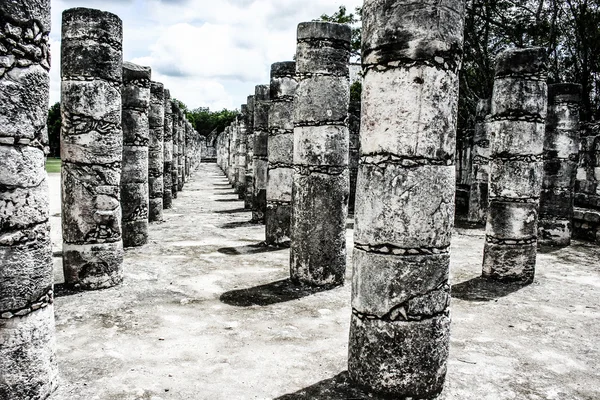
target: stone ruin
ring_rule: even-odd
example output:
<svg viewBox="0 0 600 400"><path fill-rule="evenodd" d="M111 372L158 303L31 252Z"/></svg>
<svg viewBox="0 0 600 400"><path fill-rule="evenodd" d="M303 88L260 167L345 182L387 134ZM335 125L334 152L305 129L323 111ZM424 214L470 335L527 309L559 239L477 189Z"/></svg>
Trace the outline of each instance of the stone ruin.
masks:
<svg viewBox="0 0 600 400"><path fill-rule="evenodd" d="M202 161L216 161L257 224L265 224L265 246L290 246L290 280L301 288L326 289L343 284L347 267L346 230L349 204L355 218L348 370L352 382L370 391L400 398L437 398L444 388L450 339L449 251L459 190L465 220L474 225L487 224L482 276L502 286L506 282L531 283L534 278L538 245L567 246L574 237L600 242L599 124L580 126L578 113L582 87L568 83L547 86L545 48L507 49L497 60L493 98L480 100L471 141L455 152L464 4L457 0L434 6L421 2L366 0L363 8L362 103L350 104L350 27L326 22L308 22L298 25L296 61L272 64L270 85L257 85L236 119L224 131L201 138L162 83L152 81L150 68L122 61L122 22L115 14L80 7L63 12L61 66L62 252L66 286L74 290L95 290L119 285L123 280L123 248L145 246L153 222L163 221L163 209L170 209ZM1 38L10 38L11 48L0 48L0 153L0 260L0 399L47 399L58 381L54 349L53 284L47 181L44 166L49 80L50 0L30 2L16 0L0 5Z"/></svg>

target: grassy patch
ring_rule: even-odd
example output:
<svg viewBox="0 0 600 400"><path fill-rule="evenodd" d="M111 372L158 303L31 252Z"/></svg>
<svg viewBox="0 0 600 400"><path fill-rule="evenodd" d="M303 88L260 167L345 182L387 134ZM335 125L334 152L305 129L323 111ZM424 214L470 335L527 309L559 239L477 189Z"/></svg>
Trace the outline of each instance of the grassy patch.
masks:
<svg viewBox="0 0 600 400"><path fill-rule="evenodd" d="M46 171L49 173L59 173L61 170L61 160L58 158L47 158L46 161Z"/></svg>

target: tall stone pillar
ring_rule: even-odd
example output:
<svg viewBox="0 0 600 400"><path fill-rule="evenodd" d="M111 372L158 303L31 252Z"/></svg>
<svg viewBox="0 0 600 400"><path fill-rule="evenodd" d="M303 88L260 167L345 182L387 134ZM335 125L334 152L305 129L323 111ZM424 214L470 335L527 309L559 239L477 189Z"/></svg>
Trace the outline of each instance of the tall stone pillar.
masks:
<svg viewBox="0 0 600 400"><path fill-rule="evenodd" d="M488 206L489 157L489 139L486 118L489 115L491 106L490 99L483 99L478 102L476 111L472 153L472 169L471 174L472 180L470 188L469 201L467 220L471 223L481 225L485 224L487 218Z"/></svg>
<svg viewBox="0 0 600 400"><path fill-rule="evenodd" d="M240 200L245 198L246 189L247 147L247 122L248 108L246 104L242 104L241 107L241 113L238 119L239 132L238 133L239 140L238 153L238 172L236 192L237 192Z"/></svg>
<svg viewBox="0 0 600 400"><path fill-rule="evenodd" d="M509 49L498 56L496 68L489 126L491 139L490 146L489 213L487 221L482 276L500 281L514 281L526 284L533 282L536 262L539 201L543 176L543 149L547 103L547 72L544 48Z"/></svg>
<svg viewBox="0 0 600 400"><path fill-rule="evenodd" d="M246 126L247 130L246 161L246 175L245 180L246 188L244 205L245 209L252 209L253 205L254 175L254 164L253 160L254 154L254 96L247 96L247 115Z"/></svg>
<svg viewBox="0 0 600 400"><path fill-rule="evenodd" d="M356 81L351 84L351 92L349 108L349 120L348 124L349 128L349 165L350 187L348 207L349 213L354 215L356 192L356 186L358 174L358 168L360 157L360 130L361 104L360 93L355 93L362 87L360 81Z"/></svg>
<svg viewBox="0 0 600 400"><path fill-rule="evenodd" d="M254 108L254 127L253 131L254 139L253 159L254 179L252 217L252 221L256 223L264 223L266 208L266 197L268 166L268 120L270 93L270 85L259 85L255 87Z"/></svg>
<svg viewBox="0 0 600 400"><path fill-rule="evenodd" d="M45 149L48 145L46 124L49 97L50 69L49 38L50 26L50 0L40 0L33 3L26 0L0 1L0 43L0 58L2 64L0 78L0 398L14 400L47 399L56 386L57 372L55 357L55 334L52 284L53 286L52 254L50 235L48 186L45 165Z"/></svg>
<svg viewBox="0 0 600 400"><path fill-rule="evenodd" d="M454 0L443 3L427 2L366 0L363 9L363 74L361 146L356 198L352 288L352 311L349 346L349 375L353 381L376 392L396 398L433 399L442 391L446 375L450 333L449 251L454 218L456 125L459 88L458 72L461 62L463 39L464 1Z"/></svg>
<svg viewBox="0 0 600 400"><path fill-rule="evenodd" d="M177 185L177 191L183 191L184 180L185 146L185 124L186 118L184 112L178 108L178 115L179 119L178 124L178 144L177 148L178 152Z"/></svg>
<svg viewBox="0 0 600 400"><path fill-rule="evenodd" d="M544 145L544 177L542 183L540 202L538 238L541 244L556 246L570 246L572 228L574 194L579 156L579 110L582 90L581 85L569 83L548 85L548 109Z"/></svg>
<svg viewBox="0 0 600 400"><path fill-rule="evenodd" d="M172 117L173 126L172 139L173 146L172 165L171 173L172 177L172 187L171 189L172 199L176 199L178 191L178 185L179 177L178 179L179 163L179 128L180 130L179 121L179 108L173 100L171 103Z"/></svg>
<svg viewBox="0 0 600 400"><path fill-rule="evenodd" d="M164 91L164 138L163 155L164 159L163 180L163 209L170 209L172 206L172 187L173 183L172 176L173 154L173 115L172 111L170 91L166 88Z"/></svg>
<svg viewBox="0 0 600 400"><path fill-rule="evenodd" d="M192 154L193 152L191 137L192 137L192 131L191 124L186 120L185 141L186 145L185 146L185 161L184 165L185 171L184 175L185 181L190 178Z"/></svg>
<svg viewBox="0 0 600 400"><path fill-rule="evenodd" d="M149 155L148 171L149 175L149 222L161 221L163 217L163 201L164 181L163 177L164 159L164 87L162 83L152 81L151 84L151 95L149 120L150 132Z"/></svg>
<svg viewBox="0 0 600 400"><path fill-rule="evenodd" d="M75 8L63 12L61 66L62 81L61 90L61 111L62 119L61 138L62 176L62 209L63 265L66 285L81 289L97 289L110 287L122 282L123 244L122 240L120 194L121 166L123 149L121 88L122 80L122 21L114 14L93 9Z"/></svg>
<svg viewBox="0 0 600 400"><path fill-rule="evenodd" d="M151 69L128 62L124 62L123 67L122 112L123 146L121 185L121 197L123 240L123 247L135 247L145 245L148 239L148 211L149 207L148 168L149 124Z"/></svg>
<svg viewBox="0 0 600 400"><path fill-rule="evenodd" d="M233 188L237 187L236 186L237 172L237 147L238 143L237 136L237 128L234 124L234 122L232 122L229 127L230 142L229 163L230 166L229 171L229 180Z"/></svg>
<svg viewBox="0 0 600 400"><path fill-rule="evenodd" d="M291 240L290 269L292 281L313 286L336 286L344 283L346 266L346 225L349 190L349 133L347 123L349 100L349 62L351 31L349 26L322 22L309 22L298 25L297 63L296 68L298 83L295 95L293 159L294 167L292 202L294 208L291 224Z"/></svg>
<svg viewBox="0 0 600 400"><path fill-rule="evenodd" d="M268 123L269 130L268 145L268 164L267 205L265 218L266 234L266 244L274 246L288 244L290 240L290 229L292 209L292 191L294 171L293 166L294 120L293 112L294 96L297 86L295 62L281 62L271 65L270 103Z"/></svg>

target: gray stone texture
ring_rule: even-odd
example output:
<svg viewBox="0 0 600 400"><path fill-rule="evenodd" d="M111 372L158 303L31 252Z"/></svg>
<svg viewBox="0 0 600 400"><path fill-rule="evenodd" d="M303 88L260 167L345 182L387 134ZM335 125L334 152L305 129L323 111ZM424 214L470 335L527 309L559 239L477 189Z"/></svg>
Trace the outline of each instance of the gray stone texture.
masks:
<svg viewBox="0 0 600 400"><path fill-rule="evenodd" d="M297 83L293 107L294 132L293 151L294 170L292 192L293 212L290 231L291 239L290 266L291 280L296 283L313 286L335 286L343 284L346 267L346 222L348 210L349 182L348 160L349 134L347 123L349 100L349 72L350 28L344 25L321 22L299 23L298 31L296 71Z"/></svg>
<svg viewBox="0 0 600 400"><path fill-rule="evenodd" d="M539 48L507 50L498 56L489 124L490 149L489 208L487 223L482 276L499 281L515 281L526 284L534 280L536 257L539 201L543 177L543 150L547 104L546 67L545 49Z"/></svg>
<svg viewBox="0 0 600 400"><path fill-rule="evenodd" d="M179 134L180 124L179 126L180 115L179 108L173 100L171 103L172 117L172 150L172 164L171 175L172 185L171 189L172 199L176 199L178 191L178 185L179 177L178 179L179 163Z"/></svg>
<svg viewBox="0 0 600 400"><path fill-rule="evenodd" d="M548 109L544 145L544 173L540 201L538 239L540 244L556 246L565 246L570 245L572 233L574 194L579 154L579 110L581 98L581 85L567 83L548 85Z"/></svg>
<svg viewBox="0 0 600 400"><path fill-rule="evenodd" d="M161 221L163 218L163 203L164 181L163 175L164 169L164 87L162 83L152 81L151 86L150 111L149 117L150 135L148 164L149 184L149 222Z"/></svg>
<svg viewBox="0 0 600 400"><path fill-rule="evenodd" d="M472 151L471 183L470 188L468 212L467 219L471 224L484 225L487 219L488 205L489 158L489 147L490 139L488 133L486 118L490 113L491 109L491 99L483 99L478 102L476 112Z"/></svg>
<svg viewBox="0 0 600 400"><path fill-rule="evenodd" d="M292 191L294 171L293 164L294 120L294 97L297 86L295 62L281 62L271 65L270 97L271 101L269 112L268 127L269 127L268 148L267 207L265 216L266 236L266 244L274 246L289 245L290 239L290 229L292 209Z"/></svg>
<svg viewBox="0 0 600 400"><path fill-rule="evenodd" d="M254 178L253 185L253 194L252 199L253 203L252 210L252 221L256 223L264 223L264 220L267 206L266 203L267 178L268 174L268 124L270 101L270 85L259 85L255 87L254 106L254 125L253 134L254 138L253 159Z"/></svg>
<svg viewBox="0 0 600 400"><path fill-rule="evenodd" d="M173 179L172 175L173 157L173 115L171 101L170 91L166 88L164 91L164 137L163 156L164 160L163 179L163 209L168 209L172 208L172 191Z"/></svg>
<svg viewBox="0 0 600 400"><path fill-rule="evenodd" d="M350 99L348 120L349 134L349 160L350 182L350 192L348 206L349 214L354 214L356 193L356 186L358 174L358 168L360 156L360 129L361 107L361 103L360 99L352 99L352 95ZM354 83L352 80L353 67L350 71L351 77L351 91ZM357 79L361 79L358 76Z"/></svg>
<svg viewBox="0 0 600 400"><path fill-rule="evenodd" d="M121 183L122 235L124 247L135 247L145 245L148 239L148 210L149 206L148 197L148 155L149 133L150 87L151 69L124 61L123 66L122 112L123 147Z"/></svg>
<svg viewBox="0 0 600 400"><path fill-rule="evenodd" d="M122 21L113 14L92 9L76 8L63 12L61 66L62 79L61 90L61 113L62 117L61 140L62 174L62 212L63 266L66 285L81 289L97 289L110 287L120 283L123 278L122 268L123 252L121 221L120 190L123 146L121 89L123 68L122 55Z"/></svg>
<svg viewBox="0 0 600 400"><path fill-rule="evenodd" d="M177 162L178 160L177 169L177 192L182 191L185 180L184 174L185 156L185 126L186 118L183 110L179 109L178 114L179 118L178 121L177 142L178 142L177 149L178 153Z"/></svg>
<svg viewBox="0 0 600 400"><path fill-rule="evenodd" d="M239 134L238 156L237 160L238 170L238 175L236 185L236 192L242 201L245 197L246 191L247 147L247 131L248 109L247 105L243 104L241 107L241 112L238 118Z"/></svg>
<svg viewBox="0 0 600 400"><path fill-rule="evenodd" d="M247 115L246 126L247 130L246 159L246 175L245 179L246 191L244 199L244 207L247 209L252 209L253 201L254 177L254 164L253 160L254 154L254 95L247 97Z"/></svg>
<svg viewBox="0 0 600 400"><path fill-rule="evenodd" d="M350 331L348 370L350 378L359 385L391 398L434 399L442 392L446 375L450 332L449 250L454 218L456 124L459 82L458 73L461 61L464 17L464 3L456 0L412 2L405 0L366 0L363 9L363 79L360 157L356 193L352 289L352 317Z"/></svg>
<svg viewBox="0 0 600 400"><path fill-rule="evenodd" d="M50 66L49 42L50 22L50 0L35 1L15 0L0 2L0 392L0 399L23 400L47 399L57 385L57 369L55 359L55 337L52 288L53 278L49 217L48 183L45 168L45 150L48 145L46 122L49 98Z"/></svg>

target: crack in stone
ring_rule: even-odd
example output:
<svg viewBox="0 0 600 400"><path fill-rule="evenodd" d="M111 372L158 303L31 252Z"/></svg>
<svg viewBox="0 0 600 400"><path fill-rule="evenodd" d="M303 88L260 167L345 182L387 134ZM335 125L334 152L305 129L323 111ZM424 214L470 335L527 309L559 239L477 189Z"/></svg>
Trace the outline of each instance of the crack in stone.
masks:
<svg viewBox="0 0 600 400"><path fill-rule="evenodd" d="M487 243L503 245L509 245L518 246L537 243L538 237L534 236L530 238L522 239L507 239L497 238L490 235L486 235L486 241Z"/></svg>
<svg viewBox="0 0 600 400"><path fill-rule="evenodd" d="M371 245L355 242L354 247L360 250L372 253L376 253L392 255L403 256L427 255L450 254L450 246L436 247L403 248L389 243L376 245Z"/></svg>
<svg viewBox="0 0 600 400"><path fill-rule="evenodd" d="M301 38L297 39L297 44L307 44L313 49L331 48L343 50L351 51L351 47L349 42L345 40L341 40L330 38Z"/></svg>
<svg viewBox="0 0 600 400"><path fill-rule="evenodd" d="M11 319L17 317L22 317L27 315L42 308L46 307L54 302L54 293L52 287L46 289L45 293L36 300L28 304L24 307L18 309L8 310L0 310L0 319Z"/></svg>
<svg viewBox="0 0 600 400"><path fill-rule="evenodd" d="M314 173L318 173L330 175L335 176L343 174L344 172L348 170L348 166L338 166L316 165L309 165L311 166L303 165L294 165L293 167L295 173L306 176L310 175Z"/></svg>
<svg viewBox="0 0 600 400"><path fill-rule="evenodd" d="M308 127L329 126L342 126L347 127L348 125L348 117L344 117L346 118L340 120L334 121L294 121L294 127Z"/></svg>
<svg viewBox="0 0 600 400"><path fill-rule="evenodd" d="M360 165L371 165L383 168L389 165L397 165L403 167L409 168L421 166L453 166L455 162L454 156L449 156L444 159L437 159L415 156L400 156L388 153L374 153L360 157Z"/></svg>

